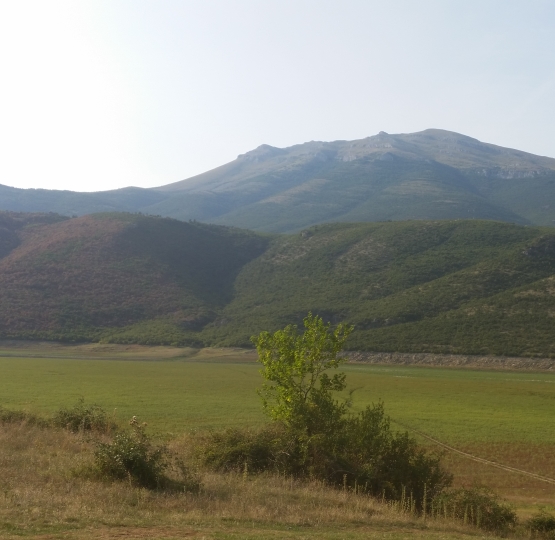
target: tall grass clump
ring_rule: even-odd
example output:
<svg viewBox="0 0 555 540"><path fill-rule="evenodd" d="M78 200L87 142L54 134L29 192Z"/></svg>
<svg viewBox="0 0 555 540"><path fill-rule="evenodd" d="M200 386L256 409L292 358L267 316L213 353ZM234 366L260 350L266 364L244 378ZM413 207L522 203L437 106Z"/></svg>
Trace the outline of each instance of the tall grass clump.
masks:
<svg viewBox="0 0 555 540"><path fill-rule="evenodd" d="M116 422L109 418L106 412L101 406L94 404L86 405L84 398L81 397L74 406L70 408L64 407L60 408L54 415L53 420L53 425L75 432L95 431L101 433L107 433L116 431L118 426Z"/></svg>

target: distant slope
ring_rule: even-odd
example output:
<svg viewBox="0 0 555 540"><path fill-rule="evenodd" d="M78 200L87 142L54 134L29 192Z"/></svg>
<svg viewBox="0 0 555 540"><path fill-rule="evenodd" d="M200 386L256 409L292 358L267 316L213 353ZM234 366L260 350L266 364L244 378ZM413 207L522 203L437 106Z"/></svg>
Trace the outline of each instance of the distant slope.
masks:
<svg viewBox="0 0 555 540"><path fill-rule="evenodd" d="M261 230L286 232L328 221L367 221L421 219L490 219L521 223L552 224L555 216L555 160L489 144L452 132L431 129L419 133L394 135L384 133L356 141L312 142L281 149L265 145L238 157L236 161L190 179L158 188L158 192L173 192L172 202L162 201L150 207L150 211L162 214L170 213L176 217L192 216L198 219Z"/></svg>
<svg viewBox="0 0 555 540"><path fill-rule="evenodd" d="M38 189L21 189L0 185L0 210L37 213L46 212L53 212L64 215L73 216L104 212L136 212L144 207L165 199L166 196L150 190L132 187L109 191L92 193Z"/></svg>
<svg viewBox="0 0 555 540"><path fill-rule="evenodd" d="M0 238L17 238L0 259L0 335L4 337L23 337L52 339L95 340L112 333L119 328L148 321L157 327L141 334L143 342L186 342L192 331L198 330L215 317L216 311L230 301L235 276L245 263L257 256L264 250L268 240L252 233L219 227L127 214L100 214L38 225L27 217L28 225L20 227L22 219L0 213L0 220L8 224L0 233Z"/></svg>
<svg viewBox="0 0 555 540"><path fill-rule="evenodd" d="M222 344L248 343L248 337L264 329L273 330L291 322L299 323L308 309L334 322L347 321L355 324L356 329L348 344L351 349L387 351L422 351L527 355L555 355L555 335L552 330L555 307L555 231L493 222L467 221L449 221L423 222L415 221L399 223L321 225L294 236L285 236L275 241L266 253L245 266L236 281L236 294L232 302L224 308L219 319L204 329L205 340Z"/></svg>
<svg viewBox="0 0 555 540"><path fill-rule="evenodd" d="M348 346L356 350L452 352L474 354L535 355L555 357L555 229L477 220L323 224L295 234L269 237L238 229L129 214L101 214L70 219L58 216L0 213L0 337L106 341L124 343L201 344L222 346L249 345L250 335L300 322L309 310L333 322L345 321L356 325Z"/></svg>
<svg viewBox="0 0 555 540"><path fill-rule="evenodd" d="M430 129L418 133L392 135L385 133L355 141L309 142L282 149L265 145L241 155L234 161L195 177L154 189L129 188L97 193L76 193L68 191L22 190L0 185L0 209L39 212L52 211L67 215L81 215L98 212L115 211L137 212L234 226L269 232L294 232L318 223L420 219L487 219L526 224L555 226L555 159L484 143L470 137L443 130Z"/></svg>

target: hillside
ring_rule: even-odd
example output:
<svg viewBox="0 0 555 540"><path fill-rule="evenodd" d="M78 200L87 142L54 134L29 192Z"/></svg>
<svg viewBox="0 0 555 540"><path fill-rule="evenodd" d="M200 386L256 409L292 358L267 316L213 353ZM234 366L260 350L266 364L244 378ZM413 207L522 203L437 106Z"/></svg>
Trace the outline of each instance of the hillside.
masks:
<svg viewBox="0 0 555 540"><path fill-rule="evenodd" d="M0 209L30 212L56 212L66 215L81 215L99 212L124 211L166 216L184 220L196 219L206 222L270 232L293 232L321 223L421 219L487 219L518 223L554 226L555 220L555 159L484 143L470 137L443 130L431 129L417 133L392 135L383 133L356 141L310 142L282 149L264 145L242 155L232 162L192 178L151 189L130 188L94 193L77 193L68 191L26 190L0 186Z"/></svg>
<svg viewBox="0 0 555 540"><path fill-rule="evenodd" d="M290 323L300 323L309 310L333 322L346 321L356 326L348 347L357 350L555 356L552 322L555 311L555 231L551 229L477 220L339 224L318 225L296 234L270 237L236 229L129 214L102 214L70 219L52 215L0 214L0 337L33 338L155 344L249 345L250 336L263 330L274 330Z"/></svg>
<svg viewBox="0 0 555 540"><path fill-rule="evenodd" d="M248 336L265 329L274 329L292 322L299 323L306 312L311 310L334 322L349 321L357 327L349 342L349 348L358 350L450 352L476 354L555 355L555 342L551 328L555 306L553 282L555 271L555 235L551 230L491 222L469 221L414 222L322 225L275 241L265 254L246 265L237 277L235 298L222 312L221 318L202 332L206 337L219 343L248 343Z"/></svg>
<svg viewBox="0 0 555 540"><path fill-rule="evenodd" d="M266 239L252 233L220 227L126 214L100 214L71 219L57 220L48 216L34 216L0 214L4 227L0 232L0 238L15 238L0 259L0 332L3 337L19 337L72 340L97 340L119 328L150 321L150 328L141 333L143 343L151 339L149 332L157 332L154 341L172 342L177 339L181 343L191 341L191 334L204 326L230 299L235 276L245 263L257 256L265 249Z"/></svg>

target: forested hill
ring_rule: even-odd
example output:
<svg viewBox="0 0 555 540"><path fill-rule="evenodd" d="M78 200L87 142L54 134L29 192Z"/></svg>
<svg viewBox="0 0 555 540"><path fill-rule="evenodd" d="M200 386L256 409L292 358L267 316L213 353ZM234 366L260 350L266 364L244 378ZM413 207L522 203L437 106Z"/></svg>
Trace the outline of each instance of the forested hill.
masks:
<svg viewBox="0 0 555 540"><path fill-rule="evenodd" d="M293 232L324 222L350 222L419 219L483 219L551 226L555 225L555 159L481 142L473 138L443 130L431 129L411 134L380 134L356 141L310 142L285 148L263 145L222 166L192 178L151 189L130 188L94 193L79 193L64 191L17 189L0 185L0 209L30 212L55 212L67 215L78 215L110 211L140 212L185 220L196 219L201 221L270 232Z"/></svg>
<svg viewBox="0 0 555 540"><path fill-rule="evenodd" d="M29 215L0 213L0 337L203 345L247 345L252 334L300 322L309 310L333 322L346 321L356 326L348 347L359 350L455 352L460 353L555 356L555 337L552 330L555 313L555 230L488 221L417 221L318 225L292 235L266 236L238 229L129 214L102 214L70 219L53 215Z"/></svg>
<svg viewBox="0 0 555 540"><path fill-rule="evenodd" d="M356 326L347 346L353 350L450 352L472 354L555 355L555 335L553 331L555 312L555 230L525 227L505 223L461 220L362 224L335 224L316 226L295 235L283 236L274 241L262 256L250 262L237 277L235 298L223 311L214 328L204 329L204 336L221 344L248 343L248 336L264 329L271 330L292 322L299 323L308 309L333 322L346 321Z"/></svg>
<svg viewBox="0 0 555 540"><path fill-rule="evenodd" d="M216 226L128 214L98 214L55 222L48 216L29 216L5 213L0 215L4 224L0 236L11 235L17 239L0 259L0 332L5 337L19 337L79 340L97 340L119 328L147 321L152 325L163 320L165 327L175 328L181 340L185 340L215 318L218 312L231 300L234 280L245 264L266 250L268 239L250 232ZM155 336L158 342L172 341L162 330ZM19 225L24 220L31 221L25 228Z"/></svg>

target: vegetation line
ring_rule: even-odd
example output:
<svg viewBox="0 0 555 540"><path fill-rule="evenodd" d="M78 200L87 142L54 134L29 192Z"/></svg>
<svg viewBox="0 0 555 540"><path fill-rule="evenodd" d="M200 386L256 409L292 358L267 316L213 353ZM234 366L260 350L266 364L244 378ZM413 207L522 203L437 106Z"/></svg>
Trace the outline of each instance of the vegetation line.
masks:
<svg viewBox="0 0 555 540"><path fill-rule="evenodd" d="M506 471L522 474L529 477L555 485L555 479L547 477L498 463L488 460L457 449L442 442L434 438L404 424L396 420L391 419L391 421L408 430L420 436L425 438L446 449L480 463L493 466Z"/></svg>

